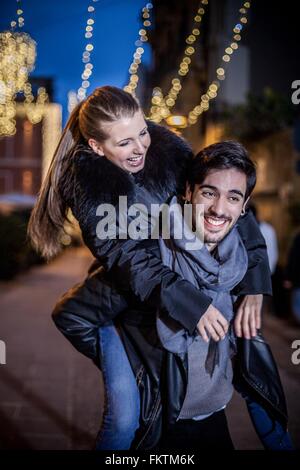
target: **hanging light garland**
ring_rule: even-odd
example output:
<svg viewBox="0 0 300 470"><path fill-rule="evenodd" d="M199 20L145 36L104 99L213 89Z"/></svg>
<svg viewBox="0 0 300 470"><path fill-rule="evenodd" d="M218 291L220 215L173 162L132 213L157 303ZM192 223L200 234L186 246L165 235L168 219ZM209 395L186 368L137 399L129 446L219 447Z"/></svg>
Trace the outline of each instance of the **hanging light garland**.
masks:
<svg viewBox="0 0 300 470"><path fill-rule="evenodd" d="M20 31L24 24L23 10L20 5L22 0L17 0L17 21L10 22L11 31L5 31L0 33L0 48L1 52L0 59L0 135L13 135L16 131L16 94L24 94L25 99L24 104L28 119L33 123L39 122L43 118L45 104L48 100L48 96L45 89L41 87L38 91L37 101L35 103L31 90L31 86L28 82L29 73L34 69L36 54L36 44L29 34L19 31L14 31L18 27Z"/></svg>
<svg viewBox="0 0 300 470"><path fill-rule="evenodd" d="M158 87L154 88L152 95L152 105L150 111L150 119L156 122L161 122L161 120L166 118L171 114L170 109L174 106L181 88L182 90L181 80L178 76L183 77L187 75L190 69L190 67L195 50L194 44L200 36L200 26L205 10L204 6L208 5L208 0L201 0L200 4L194 17L194 22L191 33L188 36L185 41L187 45L185 49L184 54L177 72L177 78L173 78L171 88L164 98L161 91Z"/></svg>
<svg viewBox="0 0 300 470"><path fill-rule="evenodd" d="M91 59L91 54L94 48L92 41L94 27L95 21L95 6L91 3L95 3L99 0L92 0L87 9L88 13L88 18L86 22L85 33L85 37L86 41L85 48L82 55L82 63L84 64L84 68L81 77L82 81L80 86L77 91L77 98L79 102L86 98L88 88L90 87L90 78L93 72L93 65ZM74 101L70 106L71 110L74 105Z"/></svg>
<svg viewBox="0 0 300 470"><path fill-rule="evenodd" d="M133 60L130 66L129 71L130 77L129 82L124 88L124 90L134 95L135 95L135 90L137 86L139 80L138 73L138 69L141 62L141 58L144 52L144 48L142 47L148 40L147 31L151 25L150 15L150 11L153 7L152 3L147 3L145 7L142 10L143 24L143 28L139 32L139 39L134 43L137 47L135 52L133 55Z"/></svg>
<svg viewBox="0 0 300 470"><path fill-rule="evenodd" d="M222 62L216 70L216 79L212 81L207 90L201 97L200 103L196 106L189 112L187 121L189 125L195 124L201 114L209 109L209 101L216 98L222 81L225 80L225 75L226 69L230 61L233 54L239 48L238 43L241 39L241 33L244 26L248 22L247 15L251 6L251 2L245 2L239 11L241 15L238 23L234 26L233 31L233 35L231 44L225 48L224 53L222 57Z"/></svg>

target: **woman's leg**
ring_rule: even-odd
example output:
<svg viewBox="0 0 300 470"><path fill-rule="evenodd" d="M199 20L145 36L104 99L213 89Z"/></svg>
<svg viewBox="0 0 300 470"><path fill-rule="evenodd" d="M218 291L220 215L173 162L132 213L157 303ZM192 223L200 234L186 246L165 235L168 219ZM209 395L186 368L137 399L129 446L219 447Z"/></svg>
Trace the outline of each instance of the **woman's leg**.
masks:
<svg viewBox="0 0 300 470"><path fill-rule="evenodd" d="M136 431L139 426L140 402L140 398L138 389L134 375L120 337L114 325L110 325L99 328L99 336L101 355L101 365L103 376L105 391L105 405L102 425L97 437L96 450L124 450L129 449Z"/></svg>
<svg viewBox="0 0 300 470"><path fill-rule="evenodd" d="M272 419L265 409L256 402L252 400L248 397L245 397L250 416L256 431L260 439L266 450L294 450L294 449L289 433L283 428L279 422Z"/></svg>

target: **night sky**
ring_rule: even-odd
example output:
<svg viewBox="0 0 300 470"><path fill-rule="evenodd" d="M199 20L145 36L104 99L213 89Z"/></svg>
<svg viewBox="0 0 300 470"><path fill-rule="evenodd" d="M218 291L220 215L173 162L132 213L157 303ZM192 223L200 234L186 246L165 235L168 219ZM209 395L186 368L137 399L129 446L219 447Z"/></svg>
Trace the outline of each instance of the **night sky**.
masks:
<svg viewBox="0 0 300 470"><path fill-rule="evenodd" d="M108 84L122 87L127 83L128 71L136 47L134 43L138 38L138 32L141 26L140 21L140 11L148 3L144 0L99 0L95 3L91 0L25 0L20 2L20 6L23 10L25 22L23 30L29 33L37 43L37 55L36 66L32 76L52 77L54 81L54 100L64 105L64 118L66 118L67 95L69 90L77 90L81 83L81 74L83 70L82 54L87 41L84 36L88 15L87 8L90 4L95 7L94 17L95 21L92 42L94 46L91 56L91 60L94 66L93 74L90 80L91 84L89 93L97 86ZM16 18L16 10L17 2L13 0L1 0L0 30L10 29L10 22ZM146 51L142 58L144 62L149 61L150 52L146 45Z"/></svg>
<svg viewBox="0 0 300 470"><path fill-rule="evenodd" d="M128 71L140 27L140 9L147 4L147 0L99 0L95 3L91 0L21 0L20 5L24 11L25 25L24 30L30 33L37 43L37 56L36 67L31 76L53 77L54 100L64 105L64 120L66 116L67 94L70 89L77 90L80 85L83 66L81 59L86 42L84 37L86 22L88 16L87 7L92 4L96 9L94 16L95 21L93 41L94 47L91 57L94 68L89 93L97 86L110 84L122 87L127 83ZM293 0L277 3L273 0L254 0L252 4L249 23L242 42L249 47L251 60L250 81L250 88L253 93L260 93L268 85L286 96L290 96L292 80L300 79L299 19L300 15L300 2ZM13 0L1 0L0 30L9 29L11 20L15 19L17 2ZM143 56L143 63L150 63L150 47L146 46L146 52Z"/></svg>

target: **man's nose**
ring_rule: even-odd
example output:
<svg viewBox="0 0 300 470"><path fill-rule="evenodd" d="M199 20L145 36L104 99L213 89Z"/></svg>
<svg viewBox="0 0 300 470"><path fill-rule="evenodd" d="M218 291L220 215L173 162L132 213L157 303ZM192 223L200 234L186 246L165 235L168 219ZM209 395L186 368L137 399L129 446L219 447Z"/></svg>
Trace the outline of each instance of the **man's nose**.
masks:
<svg viewBox="0 0 300 470"><path fill-rule="evenodd" d="M227 203L226 198L220 197L217 198L216 197L211 207L215 214L219 216L220 216L227 212L226 211Z"/></svg>

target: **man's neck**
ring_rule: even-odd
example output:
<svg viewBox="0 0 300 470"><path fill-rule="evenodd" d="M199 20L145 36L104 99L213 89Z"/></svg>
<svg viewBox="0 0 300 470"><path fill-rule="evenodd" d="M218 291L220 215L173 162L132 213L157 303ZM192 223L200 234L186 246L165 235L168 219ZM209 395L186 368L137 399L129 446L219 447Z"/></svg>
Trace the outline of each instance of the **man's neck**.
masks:
<svg viewBox="0 0 300 470"><path fill-rule="evenodd" d="M208 251L211 252L217 247L217 243L205 243L205 245Z"/></svg>

